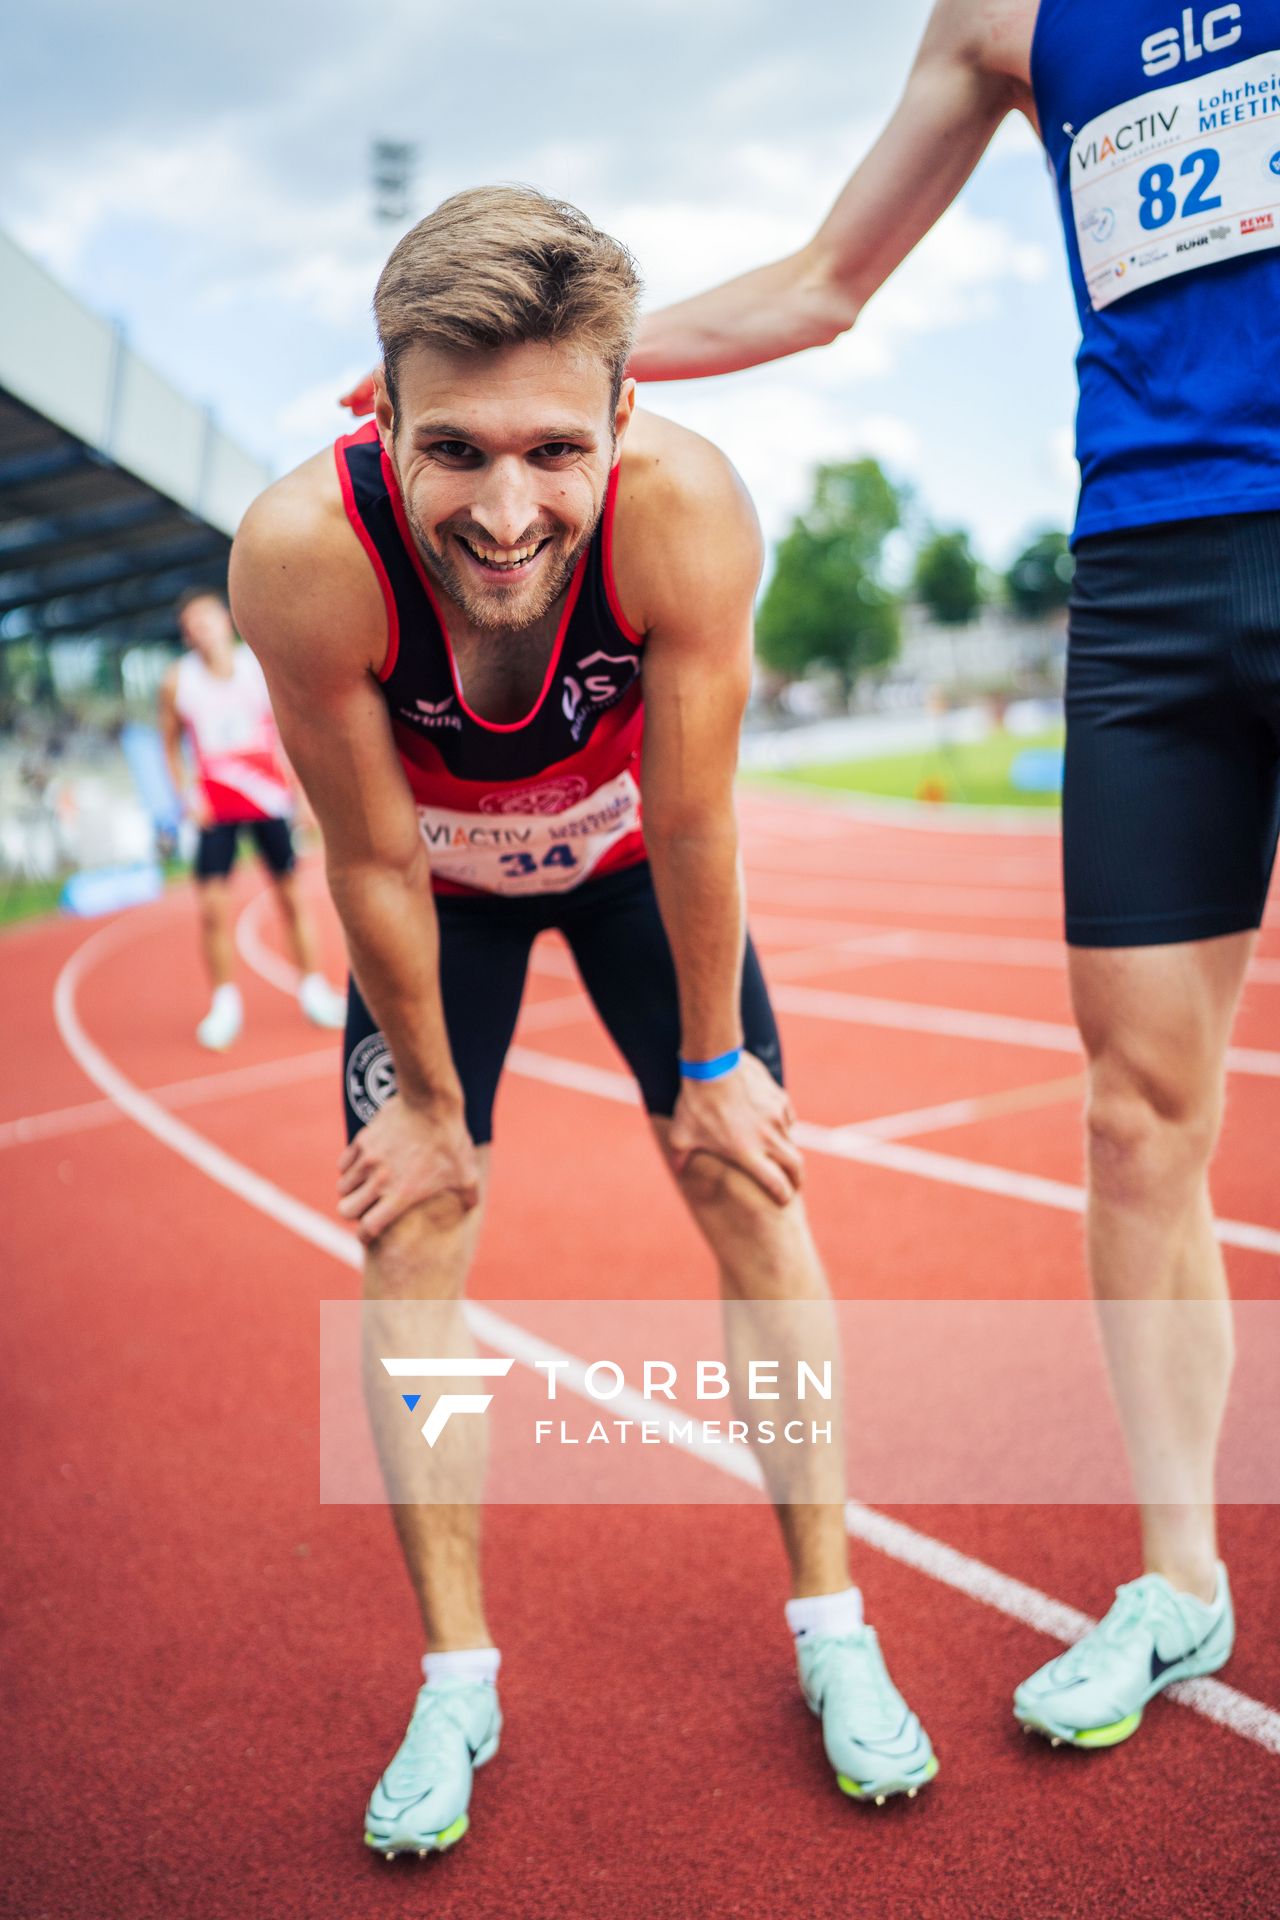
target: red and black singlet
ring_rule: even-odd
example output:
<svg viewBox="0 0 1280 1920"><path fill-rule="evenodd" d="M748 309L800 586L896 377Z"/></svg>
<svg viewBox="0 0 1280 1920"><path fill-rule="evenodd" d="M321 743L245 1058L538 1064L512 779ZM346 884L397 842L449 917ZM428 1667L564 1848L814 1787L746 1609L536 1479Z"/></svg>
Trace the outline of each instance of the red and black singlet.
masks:
<svg viewBox="0 0 1280 1920"><path fill-rule="evenodd" d="M466 703L442 610L411 536L394 470L383 452L373 422L336 442L335 457L346 512L378 578L387 613L389 647L380 677L398 751L417 805L436 889L522 894L565 891L585 879L644 859L638 780L643 721L641 669L643 638L625 620L614 589L611 552L618 469L611 473L602 520L570 583L541 693L530 713L520 722L484 721Z"/></svg>

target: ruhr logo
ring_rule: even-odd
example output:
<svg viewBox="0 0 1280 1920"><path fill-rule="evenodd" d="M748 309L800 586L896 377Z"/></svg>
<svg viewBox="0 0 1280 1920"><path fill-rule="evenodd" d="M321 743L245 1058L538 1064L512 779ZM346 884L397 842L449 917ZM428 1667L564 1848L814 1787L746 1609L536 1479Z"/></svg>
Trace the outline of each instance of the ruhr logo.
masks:
<svg viewBox="0 0 1280 1920"><path fill-rule="evenodd" d="M480 1359L465 1357L394 1357L382 1357L381 1363L391 1378L417 1380L495 1378L504 1378L514 1364L514 1358ZM491 1402L492 1394L442 1392L436 1399L420 1431L429 1446L433 1448L454 1413L485 1413ZM416 1409L422 1396L417 1392L400 1394L410 1413Z"/></svg>

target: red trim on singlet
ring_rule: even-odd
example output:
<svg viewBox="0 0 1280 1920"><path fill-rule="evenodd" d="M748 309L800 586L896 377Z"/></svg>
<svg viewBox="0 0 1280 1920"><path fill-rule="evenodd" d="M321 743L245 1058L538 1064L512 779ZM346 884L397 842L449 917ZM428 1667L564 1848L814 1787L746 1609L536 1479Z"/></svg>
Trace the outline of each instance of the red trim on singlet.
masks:
<svg viewBox="0 0 1280 1920"><path fill-rule="evenodd" d="M384 662L378 672L378 679L386 682L394 669L399 651L399 618L394 592L382 560L357 508L351 476L342 452L346 447L358 443L366 443L378 437L376 423L371 422L348 435L339 438L334 447L334 455L345 511L375 572L382 594L388 620L388 643Z"/></svg>
<svg viewBox="0 0 1280 1920"><path fill-rule="evenodd" d="M639 646L645 638L631 626L622 610L614 581L613 548L614 519L620 472L620 462L611 469L607 490L603 521L602 554L602 573L607 601L614 619L623 633Z"/></svg>
<svg viewBox="0 0 1280 1920"><path fill-rule="evenodd" d="M395 472L384 450L381 455L382 471L402 541L413 563L439 625L455 691L463 711L478 725L493 733L511 733L527 727L541 710L559 665L566 633L583 584L588 553L584 552L577 564L558 626L554 644L540 692L529 712L521 719L510 723L498 723L487 720L470 706L465 696L446 620L408 524Z"/></svg>

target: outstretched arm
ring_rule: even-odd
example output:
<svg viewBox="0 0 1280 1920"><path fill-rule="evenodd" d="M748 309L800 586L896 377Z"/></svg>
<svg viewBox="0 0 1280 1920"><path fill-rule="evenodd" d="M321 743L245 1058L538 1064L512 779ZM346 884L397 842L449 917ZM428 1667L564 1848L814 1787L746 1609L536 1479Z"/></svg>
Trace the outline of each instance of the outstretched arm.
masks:
<svg viewBox="0 0 1280 1920"><path fill-rule="evenodd" d="M363 997L386 1037L396 1069L398 1095L375 1116L340 1161L340 1210L369 1242L412 1206L441 1193L453 1193L465 1210L478 1201L476 1157L464 1125L462 1092L450 1052L439 984L437 921L431 896L429 863L374 672L386 639L381 609L361 596L367 584L340 553L347 529L336 530L297 493L296 478L263 495L246 517L233 548L230 585L236 625L263 663L282 739L322 828L328 881Z"/></svg>
<svg viewBox="0 0 1280 1920"><path fill-rule="evenodd" d="M1022 96L1015 78L990 69L971 0L942 0L932 16L897 110L810 242L796 253L644 319L629 370L639 380L680 379L734 371L827 343L852 326L865 303L950 205L975 167L1001 120Z"/></svg>

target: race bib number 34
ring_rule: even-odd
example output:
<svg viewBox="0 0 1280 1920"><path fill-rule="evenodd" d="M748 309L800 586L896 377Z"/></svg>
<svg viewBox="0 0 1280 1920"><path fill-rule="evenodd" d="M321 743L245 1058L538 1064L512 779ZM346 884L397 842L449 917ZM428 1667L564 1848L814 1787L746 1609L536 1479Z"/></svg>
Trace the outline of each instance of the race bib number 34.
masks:
<svg viewBox="0 0 1280 1920"><path fill-rule="evenodd" d="M1093 309L1100 310L1138 288L1214 263L1280 245L1280 53L1269 53L1176 85L1148 92L1095 118L1074 137L1071 153L1072 203L1081 260Z"/></svg>
<svg viewBox="0 0 1280 1920"><path fill-rule="evenodd" d="M631 772L625 771L606 784L555 811L544 813L521 810L469 813L425 805L418 806L419 827L429 852L433 873L466 886L511 896L567 891L579 884L617 843L640 826L640 794Z"/></svg>

